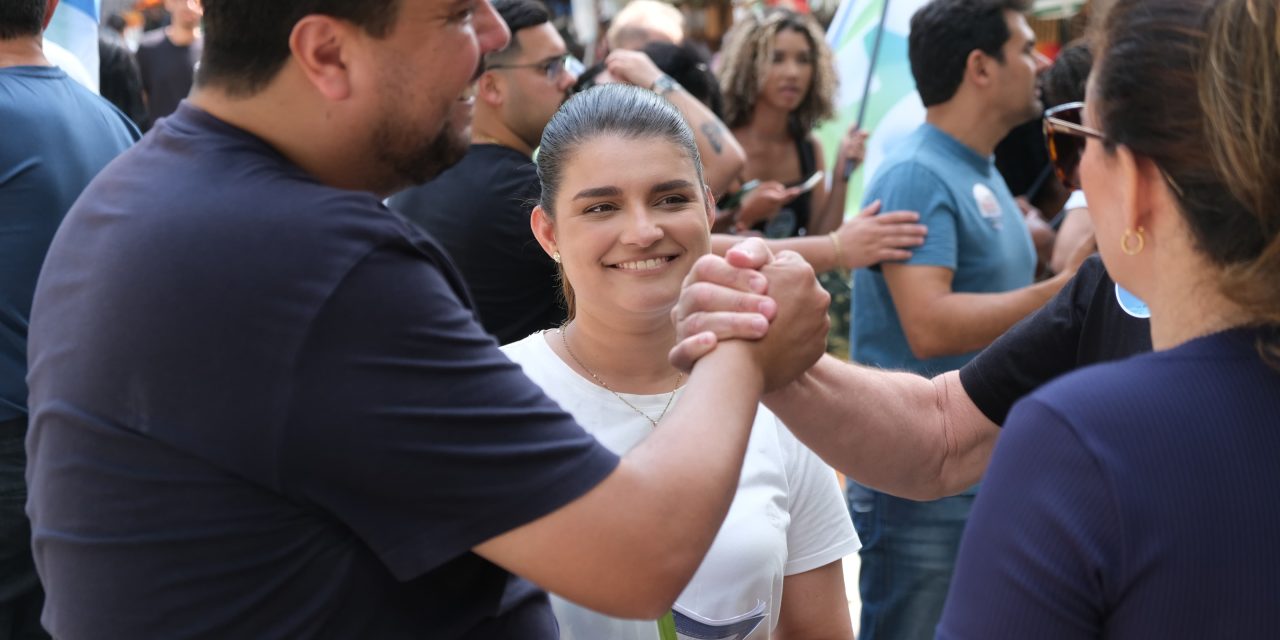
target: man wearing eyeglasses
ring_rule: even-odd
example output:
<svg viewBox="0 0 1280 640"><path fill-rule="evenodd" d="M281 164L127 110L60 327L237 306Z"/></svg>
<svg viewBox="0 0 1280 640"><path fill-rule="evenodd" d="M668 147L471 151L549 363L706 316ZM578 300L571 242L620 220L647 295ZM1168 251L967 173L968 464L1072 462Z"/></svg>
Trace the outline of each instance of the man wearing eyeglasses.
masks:
<svg viewBox="0 0 1280 640"><path fill-rule="evenodd" d="M462 273L474 297L482 326L504 344L564 322L554 264L533 239L529 224L530 211L541 192L532 157L547 123L569 94L583 66L569 54L543 5L535 0L499 0L493 5L513 33L509 46L484 58L484 71L477 82L471 146L462 161L427 184L401 192L389 200L390 206L431 233L446 248Z"/></svg>

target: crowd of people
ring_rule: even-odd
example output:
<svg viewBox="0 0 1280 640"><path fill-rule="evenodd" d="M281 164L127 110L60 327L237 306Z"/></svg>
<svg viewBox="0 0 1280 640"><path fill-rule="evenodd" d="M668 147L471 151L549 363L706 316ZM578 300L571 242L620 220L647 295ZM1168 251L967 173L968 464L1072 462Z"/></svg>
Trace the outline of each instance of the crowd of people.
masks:
<svg viewBox="0 0 1280 640"><path fill-rule="evenodd" d="M144 132L156 121L173 113L192 88L203 45L200 27L202 12L201 0L157 0L147 9L155 20L149 29L138 35L129 32L127 21L119 13L109 15L100 30L98 40L99 74L99 92Z"/></svg>
<svg viewBox="0 0 1280 640"><path fill-rule="evenodd" d="M12 0L0 5L0 589L0 638L300 637L852 639L980 638L1267 637L1280 629L1280 502L1280 214L1280 6L1269 0L1118 0L1054 63L1037 53L1026 0L932 0L912 17L908 53L927 121L888 151L856 216L844 216L849 173L864 160L867 132L849 128L830 162L811 130L832 115L837 72L816 22L791 10L753 11L733 26L716 61L685 41L678 13L650 0L635 0L612 24L598 66L582 66L537 0L166 0L171 23L147 37L136 59L192 88L146 84L146 123L84 89L42 55L41 36L59 0ZM1027 121L1039 122L1063 200L1057 241L1033 242L1039 218L997 169L997 146ZM852 363L825 354L830 299L815 274L854 271ZM841 559L859 552L862 621L849 620Z"/></svg>

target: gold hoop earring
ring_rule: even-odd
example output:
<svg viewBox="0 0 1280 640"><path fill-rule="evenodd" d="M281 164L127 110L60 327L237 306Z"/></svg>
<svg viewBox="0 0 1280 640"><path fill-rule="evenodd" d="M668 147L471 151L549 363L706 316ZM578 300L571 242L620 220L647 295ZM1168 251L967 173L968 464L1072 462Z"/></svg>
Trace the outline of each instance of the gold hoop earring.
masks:
<svg viewBox="0 0 1280 640"><path fill-rule="evenodd" d="M1123 252L1127 255L1136 255L1142 252L1145 246L1144 228L1140 226L1134 231L1126 230L1122 237L1121 246Z"/></svg>
<svg viewBox="0 0 1280 640"><path fill-rule="evenodd" d="M558 251L554 251L551 256L552 260L559 265L561 262L561 255Z"/></svg>

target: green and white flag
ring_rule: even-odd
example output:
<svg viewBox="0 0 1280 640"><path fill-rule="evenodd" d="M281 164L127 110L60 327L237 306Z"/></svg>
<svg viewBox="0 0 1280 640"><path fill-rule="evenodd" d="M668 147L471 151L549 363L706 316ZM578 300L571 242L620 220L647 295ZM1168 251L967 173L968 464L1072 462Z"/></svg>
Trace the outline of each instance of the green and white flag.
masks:
<svg viewBox="0 0 1280 640"><path fill-rule="evenodd" d="M842 0L827 32L827 41L833 51L840 84L836 99L836 117L819 128L816 134L821 141L826 154L827 166L831 166L843 134L856 120L865 97L867 103L862 128L871 133L866 161L851 178L846 205L846 217L859 211L867 182L883 160L886 150L924 121L925 111L917 93L909 62L907 42L911 16L929 0ZM1038 19L1062 19L1074 15L1086 4L1085 0L1035 0L1031 14ZM878 57L874 55L877 32L883 21L884 32L880 40ZM869 70L871 74L869 89L864 97ZM874 56L875 68L870 68Z"/></svg>
<svg viewBox="0 0 1280 640"><path fill-rule="evenodd" d="M910 18L928 0L844 0L838 8L827 33L827 42L831 46L840 83L836 98L836 116L816 131L827 155L827 166L831 167L843 134L856 121L864 99L867 103L862 128L870 133L866 161L851 177L846 205L846 217L859 211L866 184L884 158L887 149L924 122L925 111L917 93L907 54L907 42ZM874 50L883 15L884 32L880 39L878 56ZM864 97L869 71L871 75L870 89ZM870 67L873 56L876 60L874 71Z"/></svg>

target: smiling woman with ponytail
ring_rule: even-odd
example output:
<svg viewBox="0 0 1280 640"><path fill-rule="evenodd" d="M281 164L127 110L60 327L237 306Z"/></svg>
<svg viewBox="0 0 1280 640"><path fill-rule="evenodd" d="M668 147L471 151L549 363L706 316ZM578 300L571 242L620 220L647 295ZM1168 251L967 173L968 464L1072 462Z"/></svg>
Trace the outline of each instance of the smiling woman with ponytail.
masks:
<svg viewBox="0 0 1280 640"><path fill-rule="evenodd" d="M1275 0L1117 0L1106 20L1076 142L1083 150L1080 171L1103 260L1116 281L1150 306L1154 353L1091 368L1064 377L1014 406L969 521L938 638L1272 638L1280 627L1280 549L1280 304L1280 17Z"/></svg>

